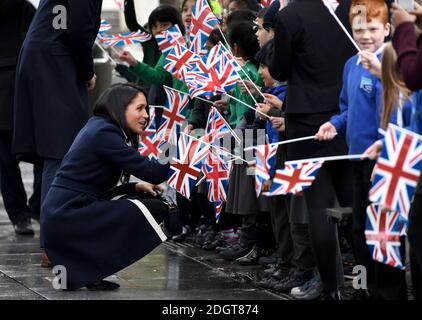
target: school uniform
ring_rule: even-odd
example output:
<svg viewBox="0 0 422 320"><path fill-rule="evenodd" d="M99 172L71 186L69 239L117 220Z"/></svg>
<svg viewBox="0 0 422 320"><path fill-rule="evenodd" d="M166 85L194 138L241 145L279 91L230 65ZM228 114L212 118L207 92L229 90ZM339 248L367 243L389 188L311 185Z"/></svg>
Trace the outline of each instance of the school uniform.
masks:
<svg viewBox="0 0 422 320"><path fill-rule="evenodd" d="M67 272L67 288L76 289L98 281L128 266L147 254L166 239L158 224L164 217L166 210L163 204L157 199L137 200L122 199L109 201L110 195L115 196L113 189L124 171L150 183L158 184L166 180L168 176L169 165L162 165L139 155L137 150L128 145L123 131L108 118L96 116L89 120L87 124L80 132L65 157L42 206L41 226L44 231L44 244L46 252L53 265L63 265ZM135 194L135 183L124 186L124 194Z"/></svg>
<svg viewBox="0 0 422 320"><path fill-rule="evenodd" d="M381 80L363 68L360 57L356 55L348 60L344 68L343 87L340 96L340 114L332 117L330 121L335 127L339 135L345 136L349 150L349 154L362 154L375 142L379 139L380 135L378 131L381 122L382 108L382 87ZM405 272L394 268L387 268L372 259L371 255L366 243L365 231L367 214L366 213L367 207L370 203L368 196L372 184L371 178L375 162L369 160L359 161L352 161L353 165L352 181L354 198L353 203L352 237L355 258L358 265L365 265L367 272L368 288L372 295L380 299L407 299ZM389 122L396 124L398 119L397 112L394 112ZM379 60L381 60L384 45L375 52ZM411 105L407 104L402 107L407 110Z"/></svg>

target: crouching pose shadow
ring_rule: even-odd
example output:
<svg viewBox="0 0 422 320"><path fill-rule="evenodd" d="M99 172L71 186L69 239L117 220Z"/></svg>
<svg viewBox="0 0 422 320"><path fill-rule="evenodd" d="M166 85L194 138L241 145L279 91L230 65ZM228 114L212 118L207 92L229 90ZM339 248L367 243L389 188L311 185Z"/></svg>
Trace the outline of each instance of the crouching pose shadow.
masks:
<svg viewBox="0 0 422 320"><path fill-rule="evenodd" d="M155 197L159 191L157 186L168 178L169 165L163 165L142 156L137 152L138 136L145 130L149 119L146 92L141 88L132 84L119 84L107 89L96 103L93 111L94 115L79 133L65 157L43 204L41 224L45 240L45 250L53 265L59 265L65 267L67 279L67 289L74 290L85 286L91 290L114 290L120 285L102 280L130 265L146 255L166 239L159 225L170 209L164 202ZM128 183L130 174L146 182ZM118 194L132 195L126 199L110 200ZM119 179L124 183L116 188Z"/></svg>

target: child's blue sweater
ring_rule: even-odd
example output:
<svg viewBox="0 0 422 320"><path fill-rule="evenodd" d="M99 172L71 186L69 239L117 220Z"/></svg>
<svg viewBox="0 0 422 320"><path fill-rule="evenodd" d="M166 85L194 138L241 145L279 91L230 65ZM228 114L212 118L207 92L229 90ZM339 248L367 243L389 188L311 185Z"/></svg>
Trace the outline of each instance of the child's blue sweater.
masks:
<svg viewBox="0 0 422 320"><path fill-rule="evenodd" d="M359 56L357 55L348 60L344 68L343 81L343 86L340 97L340 114L332 117L330 121L335 127L339 135L345 135L349 150L349 154L361 154L379 138L378 130L380 126L382 111L382 89L381 80L367 71L358 61ZM396 124L397 120L397 113L395 112L390 121ZM380 53L377 58L382 58Z"/></svg>

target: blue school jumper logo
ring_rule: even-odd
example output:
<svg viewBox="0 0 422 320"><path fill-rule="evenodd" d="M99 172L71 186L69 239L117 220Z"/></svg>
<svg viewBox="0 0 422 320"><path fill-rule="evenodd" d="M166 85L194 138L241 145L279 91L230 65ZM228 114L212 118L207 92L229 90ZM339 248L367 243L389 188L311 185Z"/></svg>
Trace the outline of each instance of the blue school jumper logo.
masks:
<svg viewBox="0 0 422 320"><path fill-rule="evenodd" d="M372 92L373 88L373 82L371 78L366 77L362 77L361 80L360 85L360 89L361 89L370 94Z"/></svg>

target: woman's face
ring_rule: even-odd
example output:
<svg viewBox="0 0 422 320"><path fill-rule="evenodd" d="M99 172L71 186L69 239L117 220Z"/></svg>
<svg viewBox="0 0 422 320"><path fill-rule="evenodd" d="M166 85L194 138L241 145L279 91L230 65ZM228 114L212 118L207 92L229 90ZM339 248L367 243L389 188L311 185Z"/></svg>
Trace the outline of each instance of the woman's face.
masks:
<svg viewBox="0 0 422 320"><path fill-rule="evenodd" d="M196 1L194 0L186 0L182 9L182 19L185 27L188 31L190 29L192 17L192 10L194 6Z"/></svg>
<svg viewBox="0 0 422 320"><path fill-rule="evenodd" d="M146 98L143 93L139 93L132 101L127 107L125 113L126 122L128 129L134 133L139 135L143 133L148 124L149 116L147 112L147 103Z"/></svg>
<svg viewBox="0 0 422 320"><path fill-rule="evenodd" d="M163 22L157 21L153 26L152 24L151 32L154 37L158 34L164 31L173 26L173 25L171 22L167 21Z"/></svg>

